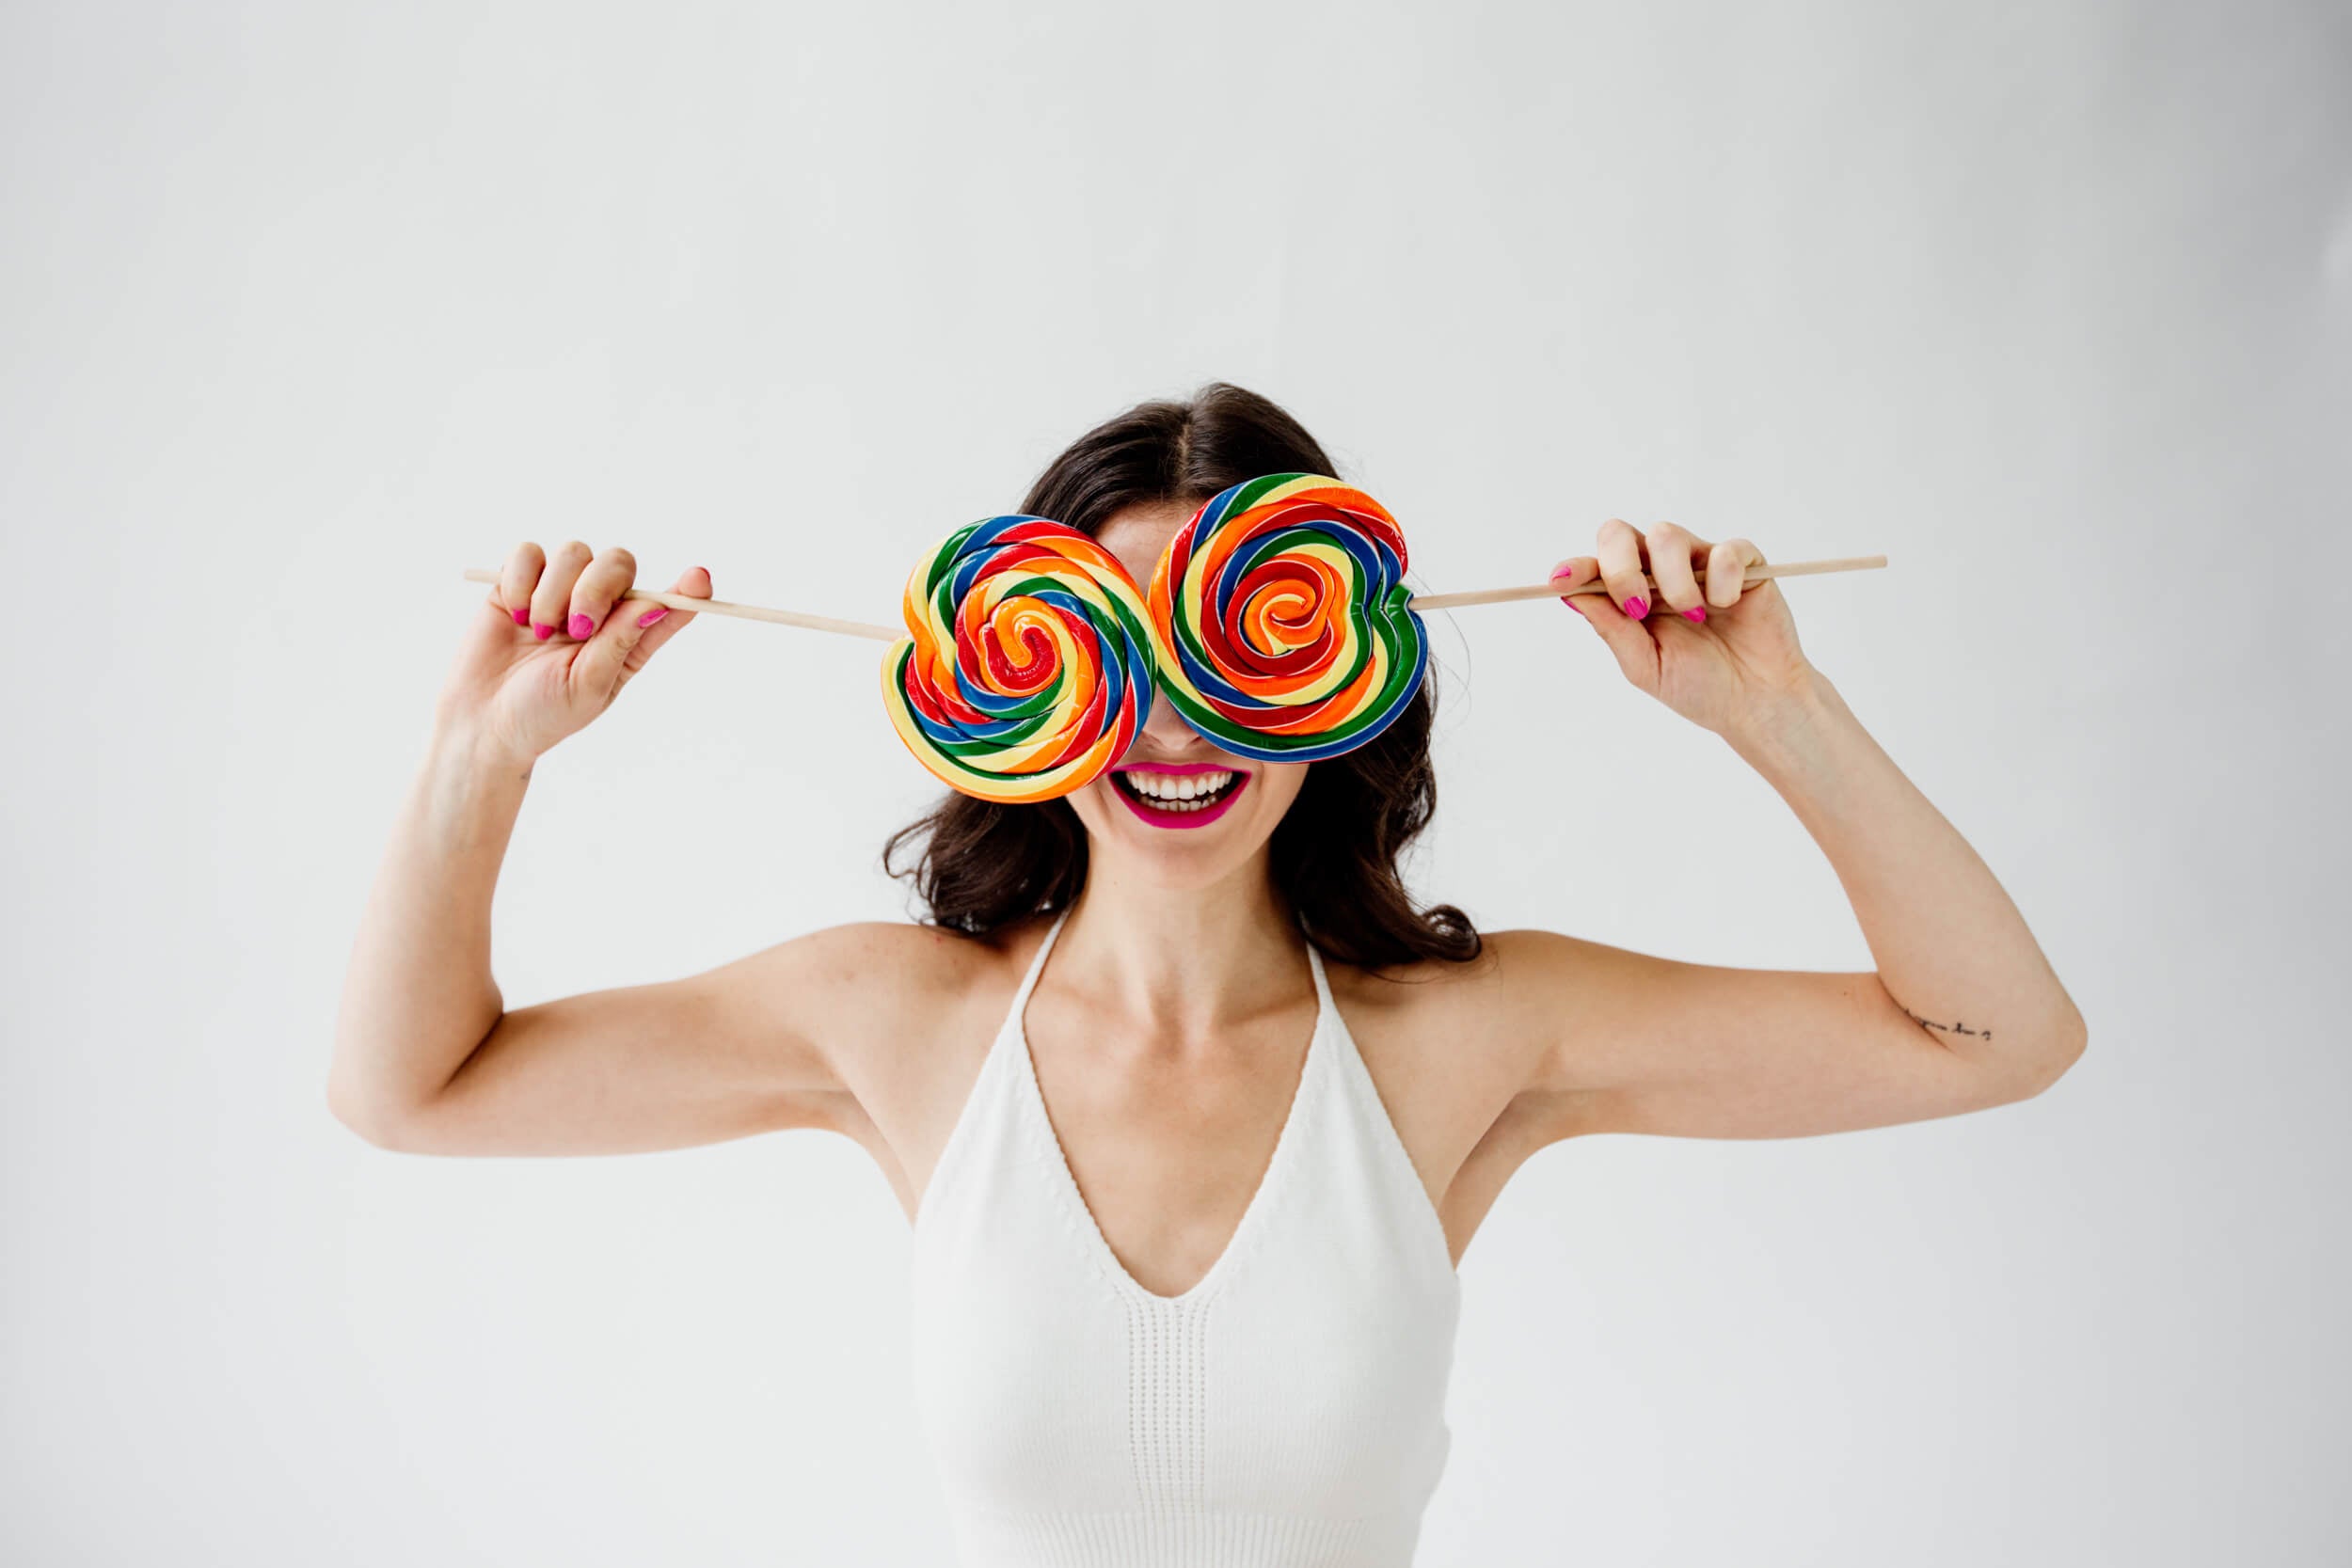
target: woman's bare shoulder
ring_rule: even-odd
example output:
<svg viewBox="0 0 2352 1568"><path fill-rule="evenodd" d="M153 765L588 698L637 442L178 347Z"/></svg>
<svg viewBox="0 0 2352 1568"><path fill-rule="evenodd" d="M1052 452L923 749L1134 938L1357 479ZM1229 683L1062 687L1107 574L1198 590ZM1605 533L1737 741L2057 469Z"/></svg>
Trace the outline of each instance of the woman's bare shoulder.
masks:
<svg viewBox="0 0 2352 1568"><path fill-rule="evenodd" d="M1391 1052L1459 1073L1475 1062L1483 1067L1478 1076L1499 1085L1523 1084L1546 1033L1545 1019L1565 1007L1577 986L1599 982L1603 966L1594 962L1595 945L1557 933L1534 928L1482 932L1478 956L1462 962L1434 959L1366 968L1326 958L1334 997L1359 1036L1389 1042Z"/></svg>
<svg viewBox="0 0 2352 1568"><path fill-rule="evenodd" d="M1402 1018L1426 1016L1459 1018L1465 1009L1492 1006L1528 982L1533 974L1557 963L1573 941L1543 930L1482 931L1478 954L1466 960L1425 959L1381 965L1358 965L1326 955L1325 963L1336 999L1354 1007Z"/></svg>
<svg viewBox="0 0 2352 1568"><path fill-rule="evenodd" d="M1032 917L980 935L914 922L854 922L818 929L784 941L719 971L743 1006L814 1036L842 1083L855 1090L917 1069L935 1056L934 1044L964 1040L1006 1006L1050 924L1050 917Z"/></svg>
<svg viewBox="0 0 2352 1568"><path fill-rule="evenodd" d="M1033 917L979 935L915 923L863 922L824 928L769 950L770 962L754 983L771 1016L796 1015L814 1023L824 1038L823 1053L844 1096L830 1125L867 1148L912 1214L914 1170L928 1169L929 1154L944 1137L1050 923L1050 917Z"/></svg>
<svg viewBox="0 0 2352 1568"><path fill-rule="evenodd" d="M1592 967L1595 959L1612 951L1605 946L1554 931L1532 928L1481 931L1479 954L1465 961L1433 959L1363 968L1326 957L1327 968L1336 988L1343 976L1368 1000L1386 999L1391 1006L1410 1006L1422 1002L1452 1009L1480 995L1496 997L1550 985Z"/></svg>
<svg viewBox="0 0 2352 1568"><path fill-rule="evenodd" d="M1008 970L1016 974L1040 941L1048 923L1040 916L978 935L915 922L853 922L815 930L784 941L726 967L739 986L799 1007L819 999L873 1019L900 1021L954 1007L1000 985Z"/></svg>

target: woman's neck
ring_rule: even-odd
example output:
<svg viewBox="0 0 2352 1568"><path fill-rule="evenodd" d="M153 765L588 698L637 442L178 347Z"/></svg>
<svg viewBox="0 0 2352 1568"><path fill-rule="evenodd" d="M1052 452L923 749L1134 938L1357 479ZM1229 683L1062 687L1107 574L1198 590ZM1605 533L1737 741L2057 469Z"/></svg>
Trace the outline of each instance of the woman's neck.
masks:
<svg viewBox="0 0 2352 1568"><path fill-rule="evenodd" d="M1199 889L1178 890L1121 878L1112 869L1094 865L1057 942L1054 966L1066 980L1087 976L1077 988L1144 1023L1152 1037L1182 1041L1217 1037L1228 1023L1284 1004L1310 983L1303 939L1272 885L1263 852L1222 881Z"/></svg>

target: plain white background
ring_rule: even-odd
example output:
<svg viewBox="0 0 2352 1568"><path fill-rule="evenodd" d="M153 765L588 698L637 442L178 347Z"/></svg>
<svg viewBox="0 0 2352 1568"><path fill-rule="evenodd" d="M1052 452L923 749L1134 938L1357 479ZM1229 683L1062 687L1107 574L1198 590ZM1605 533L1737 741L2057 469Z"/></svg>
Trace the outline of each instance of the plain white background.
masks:
<svg viewBox="0 0 2352 1568"><path fill-rule="evenodd" d="M1047 6L63 5L0 18L0 496L16 674L8 682L0 1555L23 1564L936 1563L949 1549L905 1374L907 1222L861 1150L816 1132L617 1160L432 1161L368 1148L324 1108L332 1015L357 914L475 588L457 576L525 537L628 544L653 576L707 564L721 595L887 621L907 567L942 532L1010 504L1055 450L1120 407L1223 376L1280 400L1404 520L1427 590L1530 580L1613 515L1756 539L1775 559L1885 552L1890 569L1789 587L1808 654L2005 881L2091 1023L2087 1058L2042 1099L1959 1119L1797 1141L1587 1139L1536 1156L1468 1251L1448 1471L1422 1536L1428 1564L2313 1564L2344 1561L2345 1140L2346 415L2352 415L2352 31L2331 5ZM869 644L713 619L688 629L606 719L541 764L497 898L496 970L511 1004L694 972L825 924L904 913L876 850L936 789L887 730ZM1533 924L1702 962L1869 968L1836 877L1779 799L1723 745L1629 689L1585 626L1544 601L1438 620L1440 815L1414 877L1489 927Z"/></svg>

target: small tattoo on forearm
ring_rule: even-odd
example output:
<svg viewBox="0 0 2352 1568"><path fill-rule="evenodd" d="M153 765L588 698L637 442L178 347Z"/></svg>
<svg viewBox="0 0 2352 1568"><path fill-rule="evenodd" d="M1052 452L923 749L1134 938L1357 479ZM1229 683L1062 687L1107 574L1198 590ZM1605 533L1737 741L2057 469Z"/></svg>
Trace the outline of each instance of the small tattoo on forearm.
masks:
<svg viewBox="0 0 2352 1568"><path fill-rule="evenodd" d="M1977 1037L1988 1042L1993 1038L1993 1032L1988 1028L1973 1029L1957 1021L1949 1024L1939 1023L1924 1019L1904 1006L1905 1013L1923 1027L1947 1033Z"/></svg>

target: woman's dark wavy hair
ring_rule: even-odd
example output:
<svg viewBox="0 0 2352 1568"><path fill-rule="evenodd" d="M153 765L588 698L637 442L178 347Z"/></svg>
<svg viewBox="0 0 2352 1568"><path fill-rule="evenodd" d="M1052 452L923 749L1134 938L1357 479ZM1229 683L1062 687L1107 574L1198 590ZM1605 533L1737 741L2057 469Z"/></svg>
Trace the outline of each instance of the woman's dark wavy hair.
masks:
<svg viewBox="0 0 2352 1568"><path fill-rule="evenodd" d="M1396 720L1375 739L1342 755L1311 763L1301 790L1270 838L1273 882L1319 949L1343 961L1369 968L1430 959L1466 961L1480 956L1483 942L1467 914L1449 904L1418 909L1404 884L1397 861L1435 811L1435 777L1428 748L1434 716L1433 683L1426 680ZM1293 417L1261 395L1222 382L1209 384L1185 402L1148 401L1099 425L1052 460L1019 507L1094 536L1114 514L1133 505L1175 501L1194 506L1232 484L1270 473L1300 471L1338 476L1328 455ZM1086 882L1089 852L1085 829L1066 799L1005 805L957 793L891 837L882 853L887 873L911 881L934 925L979 936L1032 915L1067 909Z"/></svg>

